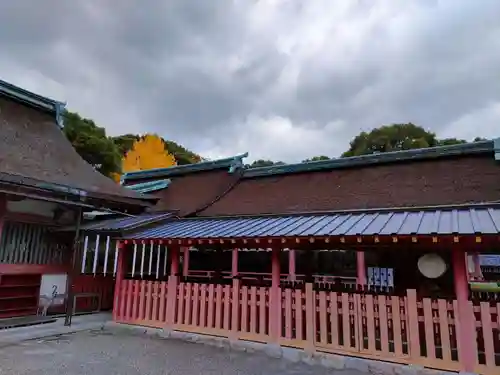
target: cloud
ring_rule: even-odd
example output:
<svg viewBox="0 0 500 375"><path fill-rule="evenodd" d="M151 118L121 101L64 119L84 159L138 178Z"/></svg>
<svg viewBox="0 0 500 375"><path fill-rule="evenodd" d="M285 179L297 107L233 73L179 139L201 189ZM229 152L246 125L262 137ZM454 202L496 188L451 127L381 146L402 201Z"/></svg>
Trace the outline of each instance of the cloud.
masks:
<svg viewBox="0 0 500 375"><path fill-rule="evenodd" d="M389 1L293 0L242 1L148 0L138 4L130 0L74 0L70 3L63 0L0 2L0 47L4 53L0 54L1 78L29 89L67 101L69 107L105 126L110 134L156 132L209 157L219 157L249 151L251 159L261 158L296 162L319 154L337 156L346 150L350 139L360 131L389 123L411 121L445 136L471 139L476 136L491 137L498 135L500 92L498 88L500 57L500 3L496 0L420 0L400 2Z"/></svg>

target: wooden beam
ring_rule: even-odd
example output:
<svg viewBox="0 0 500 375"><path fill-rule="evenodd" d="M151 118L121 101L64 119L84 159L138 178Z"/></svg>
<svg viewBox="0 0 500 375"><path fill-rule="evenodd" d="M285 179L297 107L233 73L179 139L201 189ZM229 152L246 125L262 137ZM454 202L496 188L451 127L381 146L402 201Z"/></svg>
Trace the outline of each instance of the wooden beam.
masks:
<svg viewBox="0 0 500 375"><path fill-rule="evenodd" d="M486 247L486 245L491 246L500 242L500 234L479 236L475 235L461 236L460 237L456 234L442 235L379 235L361 236L357 235L353 236L328 236L276 237L272 238L268 237L224 238L182 238L153 239L156 242L165 243L171 245L190 246L194 243L200 245L210 245L217 244L218 246L230 249L234 247L263 247L262 245L280 244L284 248L294 248L299 249L303 248L344 249L351 249L355 250L361 247L367 247L394 246L400 244L443 247L456 244L458 240L461 245L474 244ZM134 242L141 243L141 240L133 240Z"/></svg>
<svg viewBox="0 0 500 375"><path fill-rule="evenodd" d="M57 274L68 273L69 269L69 265L52 265L30 264L0 264L0 274Z"/></svg>

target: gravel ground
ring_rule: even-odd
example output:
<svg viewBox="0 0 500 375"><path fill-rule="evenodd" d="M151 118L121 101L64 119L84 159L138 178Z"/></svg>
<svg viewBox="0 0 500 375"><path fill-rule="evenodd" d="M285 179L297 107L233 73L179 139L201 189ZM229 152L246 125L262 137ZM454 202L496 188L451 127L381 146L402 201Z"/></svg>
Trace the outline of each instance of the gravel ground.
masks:
<svg viewBox="0 0 500 375"><path fill-rule="evenodd" d="M145 336L137 336L126 333L112 333L103 331L83 332L41 340L25 342L21 344L0 349L0 375L42 374L47 375L81 375L85 374L100 375L158 374L179 375L272 375L283 374L310 375L335 374L335 371L321 367L315 367L300 363L294 363L281 359L270 358L261 353L251 353L237 352L205 345L174 340L166 340ZM363 375L355 371L342 371L342 375Z"/></svg>

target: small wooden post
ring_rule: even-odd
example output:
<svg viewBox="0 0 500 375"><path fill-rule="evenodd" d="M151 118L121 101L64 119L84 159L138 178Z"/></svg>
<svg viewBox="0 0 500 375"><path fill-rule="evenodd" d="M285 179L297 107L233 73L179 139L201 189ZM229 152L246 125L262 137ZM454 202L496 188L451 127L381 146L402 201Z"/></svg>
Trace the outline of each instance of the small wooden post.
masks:
<svg viewBox="0 0 500 375"><path fill-rule="evenodd" d="M288 279L291 281L296 281L296 251L293 249L289 249L288 252L289 268L289 272Z"/></svg>
<svg viewBox="0 0 500 375"><path fill-rule="evenodd" d="M170 275L168 279L167 302L166 326L172 326L175 322L175 314L177 303L177 288L178 284L179 262L179 247L172 247L168 250L170 250L171 256L171 260Z"/></svg>
<svg viewBox="0 0 500 375"><path fill-rule="evenodd" d="M183 266L182 275L185 277L187 277L189 273L189 262L190 248L188 247L184 247L182 251L183 251Z"/></svg>
<svg viewBox="0 0 500 375"><path fill-rule="evenodd" d="M270 311L270 328L269 330L272 342L277 343L279 339L280 335L281 328L280 323L281 319L281 299L280 276L280 248L272 248L272 282L270 294L270 304L271 302Z"/></svg>
<svg viewBox="0 0 500 375"><path fill-rule="evenodd" d="M119 311L121 305L120 296L122 292L123 285L123 281L125 276L126 258L126 248L123 243L119 242L117 244L117 257L116 264L117 262L116 274L114 295L113 312L112 316L114 321L118 320L123 314L123 311Z"/></svg>
<svg viewBox="0 0 500 375"><path fill-rule="evenodd" d="M459 359L464 371L473 373L477 360L477 340L475 326L475 319L471 303L469 301L469 295L468 280L467 276L468 270L464 253L457 249L452 252L452 260L455 290L458 308L458 316L455 320L457 325L457 337L459 349Z"/></svg>
<svg viewBox="0 0 500 375"><path fill-rule="evenodd" d="M365 259L365 255L363 251L358 251L356 252L357 270L357 284L360 285L367 285L366 268Z"/></svg>

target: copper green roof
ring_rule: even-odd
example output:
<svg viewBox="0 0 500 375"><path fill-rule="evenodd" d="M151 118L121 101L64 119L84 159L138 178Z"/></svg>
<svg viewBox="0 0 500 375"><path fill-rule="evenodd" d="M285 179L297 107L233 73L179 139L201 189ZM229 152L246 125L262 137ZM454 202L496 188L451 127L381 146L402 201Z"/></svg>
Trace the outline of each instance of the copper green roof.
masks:
<svg viewBox="0 0 500 375"><path fill-rule="evenodd" d="M398 151L342 158L293 164L288 164L265 167L247 169L242 178L249 178L298 173L303 173L369 166L373 166L392 163L405 163L417 160L425 160L468 155L481 154L491 154L496 160L500 160L500 139L495 139L494 141L490 140L453 145Z"/></svg>
<svg viewBox="0 0 500 375"><path fill-rule="evenodd" d="M63 127L63 114L65 110L65 103L42 96L21 88L0 79L0 92L2 95L40 109L54 113L59 126Z"/></svg>
<svg viewBox="0 0 500 375"><path fill-rule="evenodd" d="M232 173L237 169L243 167L243 158L247 157L248 153L237 155L237 156L221 159L210 161L206 161L198 163L162 168L152 169L132 172L124 173L122 176L122 183L125 184L132 180L138 180L156 178L166 178L188 174L198 172L208 171L217 169L228 168L228 172Z"/></svg>
<svg viewBox="0 0 500 375"><path fill-rule="evenodd" d="M144 194L146 193L150 193L167 188L171 182L171 180L169 179L164 179L162 180L155 180L137 184L126 186L125 187L138 193Z"/></svg>

